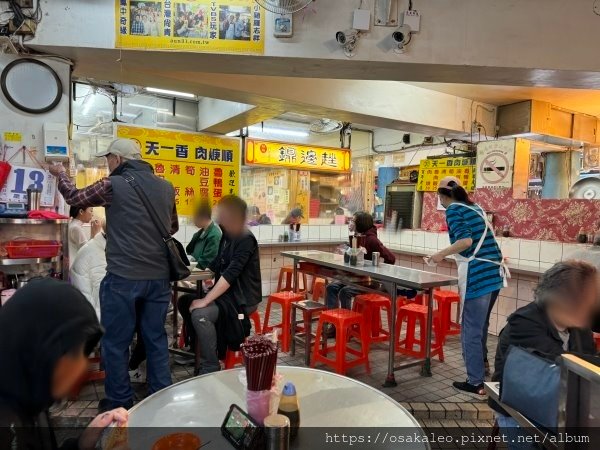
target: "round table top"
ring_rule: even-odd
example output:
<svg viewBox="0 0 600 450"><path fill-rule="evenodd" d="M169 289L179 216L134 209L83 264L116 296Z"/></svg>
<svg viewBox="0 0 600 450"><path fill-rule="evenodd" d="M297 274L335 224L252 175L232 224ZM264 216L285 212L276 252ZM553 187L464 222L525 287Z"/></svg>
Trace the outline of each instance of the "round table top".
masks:
<svg viewBox="0 0 600 450"><path fill-rule="evenodd" d="M407 410L387 395L365 384L344 376L311 368L278 366L277 373L283 375L285 382L293 382L296 387L300 406L301 430L310 427L324 427L331 428L342 427L401 428L422 432L419 424ZM147 427L163 428L162 435L172 431L166 429L189 427L219 429L231 404L236 404L246 411L245 387L240 378L240 373L245 369L233 369L193 378L173 385L145 399L130 410L129 428ZM421 443L413 448L428 448Z"/></svg>

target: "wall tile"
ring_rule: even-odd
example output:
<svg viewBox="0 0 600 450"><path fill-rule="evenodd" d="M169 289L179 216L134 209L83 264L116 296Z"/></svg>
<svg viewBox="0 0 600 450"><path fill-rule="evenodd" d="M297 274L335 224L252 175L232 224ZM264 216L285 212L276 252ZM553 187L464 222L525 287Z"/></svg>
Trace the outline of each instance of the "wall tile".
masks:
<svg viewBox="0 0 600 450"><path fill-rule="evenodd" d="M449 236L447 232L441 232L443 233L438 233L437 238L437 246L438 250L440 250L450 246L450 241Z"/></svg>
<svg viewBox="0 0 600 450"><path fill-rule="evenodd" d="M400 239L400 245L409 247L413 245L413 238L414 232L410 230L403 230L403 231L399 233Z"/></svg>
<svg viewBox="0 0 600 450"><path fill-rule="evenodd" d="M305 230L303 228L303 233L307 233L308 240L309 239L319 239L320 235L319 225L310 225L312 226L307 226Z"/></svg>
<svg viewBox="0 0 600 450"><path fill-rule="evenodd" d="M535 286L533 282L525 280L519 279L518 282L518 300L532 301L534 297L533 296L533 290Z"/></svg>
<svg viewBox="0 0 600 450"><path fill-rule="evenodd" d="M411 268L423 271L424 269L424 264L422 263L412 262L411 264Z"/></svg>
<svg viewBox="0 0 600 450"><path fill-rule="evenodd" d="M514 298L503 297L499 297L497 301L498 310L498 314L508 316L516 310L517 306L517 300Z"/></svg>
<svg viewBox="0 0 600 450"><path fill-rule="evenodd" d="M274 240L278 240L279 238L279 236L283 235L286 231L286 227L282 225L275 225L273 226L272 227L272 239Z"/></svg>
<svg viewBox="0 0 600 450"><path fill-rule="evenodd" d="M331 226L327 225L323 226L324 225L320 226L319 227L319 239L326 240L327 240L331 239Z"/></svg>
<svg viewBox="0 0 600 450"><path fill-rule="evenodd" d="M425 247L425 233L421 231L415 231L413 237L413 241L412 246L417 247Z"/></svg>
<svg viewBox="0 0 600 450"><path fill-rule="evenodd" d="M535 261L539 262L540 258L540 241L524 240L520 240L520 260Z"/></svg>
<svg viewBox="0 0 600 450"><path fill-rule="evenodd" d="M185 227L181 227L178 232L174 235L175 239L176 239L181 242L189 242L186 238L186 234Z"/></svg>
<svg viewBox="0 0 600 450"><path fill-rule="evenodd" d="M512 298L517 298L518 296L518 279L513 276L514 277L508 280L508 285L507 287L502 289L500 293L500 295L505 297Z"/></svg>
<svg viewBox="0 0 600 450"><path fill-rule="evenodd" d="M424 235L424 241L425 245L424 246L425 248L430 249L437 250L438 246L438 237L437 233L425 232Z"/></svg>
<svg viewBox="0 0 600 450"><path fill-rule="evenodd" d="M575 252L588 248L588 246L584 244L563 244L563 249L562 256L563 260L567 260L570 259L571 255Z"/></svg>
<svg viewBox="0 0 600 450"><path fill-rule="evenodd" d="M274 239L273 234L273 227L269 225L262 225L258 227L260 231L260 240L263 241L270 241ZM277 236L275 236L275 239L277 239Z"/></svg>
<svg viewBox="0 0 600 450"><path fill-rule="evenodd" d="M544 241L541 241L540 246L540 261L546 263L553 263L561 261L562 257L563 245L560 243Z"/></svg>
<svg viewBox="0 0 600 450"><path fill-rule="evenodd" d="M507 257L512 260L518 260L520 257L520 246L521 240L512 238L502 238L499 243L504 257Z"/></svg>

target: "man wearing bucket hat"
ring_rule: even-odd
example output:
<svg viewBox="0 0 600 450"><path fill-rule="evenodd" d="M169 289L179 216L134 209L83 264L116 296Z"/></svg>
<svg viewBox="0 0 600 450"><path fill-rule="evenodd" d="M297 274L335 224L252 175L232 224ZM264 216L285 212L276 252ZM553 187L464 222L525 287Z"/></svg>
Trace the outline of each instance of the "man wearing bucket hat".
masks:
<svg viewBox="0 0 600 450"><path fill-rule="evenodd" d="M489 322L490 306L496 298L500 289L507 284L506 280L510 275L504 263L500 249L495 239L492 228L488 221L482 208L471 201L466 191L456 177L446 177L440 181L437 192L441 203L446 209L446 217L451 245L430 257L431 262L438 263L452 254L456 260L458 268L459 290L461 302L461 337L462 351L467 373L467 382L456 382L452 385L459 391L480 397L485 395L484 387L485 367L487 336Z"/></svg>
<svg viewBox="0 0 600 450"><path fill-rule="evenodd" d="M175 203L175 190L170 183L154 175L152 166L141 158L140 145L133 139L114 139L105 151L96 156L106 157L110 175L83 189L77 189L61 164L50 166L49 171L58 178L58 189L69 205L80 207L102 206L106 207L108 240L106 246L107 274L101 283L100 294L101 322L106 331L102 341L102 354L106 375L105 384L106 398L101 401L99 408L105 410L121 407L130 408L133 403L133 395L128 372L128 355L136 325L136 304L140 315L139 320L147 357L147 377L150 394L171 384L167 338L164 325L171 296L169 267L166 248L162 235L133 185L137 184L150 200L161 226L173 234L179 229Z"/></svg>

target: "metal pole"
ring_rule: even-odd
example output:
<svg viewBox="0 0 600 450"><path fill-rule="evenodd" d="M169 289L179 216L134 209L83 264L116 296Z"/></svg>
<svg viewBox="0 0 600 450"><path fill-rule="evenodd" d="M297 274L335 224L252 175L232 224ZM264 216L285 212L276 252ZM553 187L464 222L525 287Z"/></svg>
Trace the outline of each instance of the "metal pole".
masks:
<svg viewBox="0 0 600 450"><path fill-rule="evenodd" d="M299 284L298 275L298 260L294 258L293 261L293 291L294 293L298 293L299 289L298 282Z"/></svg>
<svg viewBox="0 0 600 450"><path fill-rule="evenodd" d="M425 360L422 366L421 372L421 376L432 377L431 366L431 340L432 334L433 312L433 288L429 288L426 292L427 298L427 324L426 351Z"/></svg>
<svg viewBox="0 0 600 450"><path fill-rule="evenodd" d="M393 387L397 386L394 373L394 368L396 333L397 298L397 288L396 283L392 283L390 295L391 299L391 328L389 331L389 345L388 368L388 372L383 387Z"/></svg>

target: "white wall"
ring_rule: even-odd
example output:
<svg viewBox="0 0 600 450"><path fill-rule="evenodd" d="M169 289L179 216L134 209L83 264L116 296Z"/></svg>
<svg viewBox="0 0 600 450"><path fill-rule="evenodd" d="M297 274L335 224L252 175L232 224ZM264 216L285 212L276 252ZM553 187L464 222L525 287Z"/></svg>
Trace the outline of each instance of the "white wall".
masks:
<svg viewBox="0 0 600 450"><path fill-rule="evenodd" d="M415 0L414 7L422 13L421 30L414 38L407 53L400 55L382 50L378 45L393 30L386 27L374 27L360 41L355 60L383 61L492 67L522 67L534 69L552 69L600 71L600 60L588 50L600 41L600 17L594 14L592 0L441 0L435 1ZM111 0L54 0L44 2L44 18L34 43L44 45L114 48L115 22L115 2ZM290 39L277 39L272 36L272 20L267 20L265 56L274 56L346 59L333 40L336 31L350 28L353 11L360 1L336 0L321 0L311 5L316 12L308 9L294 15L294 37ZM408 0L399 0L400 9L406 9ZM365 0L364 4L372 8L373 0ZM534 78L531 82L544 82Z"/></svg>
<svg viewBox="0 0 600 450"><path fill-rule="evenodd" d="M41 152L43 149L43 125L46 123L61 123L68 125L70 121L70 94L71 90L70 81L70 66L65 62L60 60L48 58L44 58L40 60L47 64L55 70L59 77L63 86L63 95L61 100L57 107L48 113L36 115L28 114L13 107L6 99L0 90L0 142L3 138L4 131L15 131L21 133L23 137L23 144L32 149L37 149ZM6 65L17 58L16 56L0 54L0 73Z"/></svg>

